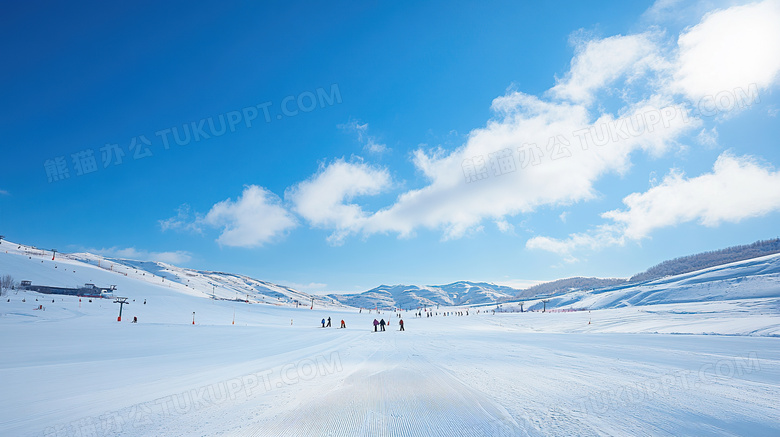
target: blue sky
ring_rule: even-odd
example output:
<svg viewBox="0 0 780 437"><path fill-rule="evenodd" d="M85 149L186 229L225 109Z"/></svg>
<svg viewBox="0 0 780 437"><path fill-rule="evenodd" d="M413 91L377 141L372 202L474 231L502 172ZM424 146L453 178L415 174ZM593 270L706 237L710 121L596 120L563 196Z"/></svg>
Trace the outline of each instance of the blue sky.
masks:
<svg viewBox="0 0 780 437"><path fill-rule="evenodd" d="M441 284L461 279L518 285L576 275L626 277L673 257L776 237L780 206L779 150L780 8L778 1L750 2L659 2L398 2L257 4L264 2L91 4L11 5L0 18L3 63L0 96L3 169L0 173L0 231L8 240L64 251L95 251L106 255L167 261L187 267L241 273L315 292L355 292L390 283Z"/></svg>

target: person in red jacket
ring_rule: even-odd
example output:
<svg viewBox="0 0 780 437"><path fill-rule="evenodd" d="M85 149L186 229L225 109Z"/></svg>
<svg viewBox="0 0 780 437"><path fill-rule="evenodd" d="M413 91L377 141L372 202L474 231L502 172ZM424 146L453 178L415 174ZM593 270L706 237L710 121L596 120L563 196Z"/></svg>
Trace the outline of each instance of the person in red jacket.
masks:
<svg viewBox="0 0 780 437"><path fill-rule="evenodd" d="M346 325L344 320L342 318L341 323L340 329L341 328L346 328Z"/></svg>
<svg viewBox="0 0 780 437"><path fill-rule="evenodd" d="M404 327L404 323L402 319L400 319L399 323L400 327L399 331L405 331Z"/></svg>

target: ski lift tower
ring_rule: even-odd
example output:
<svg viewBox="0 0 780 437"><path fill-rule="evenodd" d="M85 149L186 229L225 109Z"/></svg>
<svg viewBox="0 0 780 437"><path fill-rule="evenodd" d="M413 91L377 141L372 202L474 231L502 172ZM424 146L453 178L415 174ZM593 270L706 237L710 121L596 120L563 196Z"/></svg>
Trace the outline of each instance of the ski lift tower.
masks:
<svg viewBox="0 0 780 437"><path fill-rule="evenodd" d="M550 302L549 301L549 299L545 300L542 300L543 304L543 313L546 312L546 303Z"/></svg>
<svg viewBox="0 0 780 437"><path fill-rule="evenodd" d="M115 303L119 303L120 305L120 310L119 315L117 321L121 322L122 311L124 303L125 304L130 304L127 302L128 298L124 297L117 297L114 302Z"/></svg>

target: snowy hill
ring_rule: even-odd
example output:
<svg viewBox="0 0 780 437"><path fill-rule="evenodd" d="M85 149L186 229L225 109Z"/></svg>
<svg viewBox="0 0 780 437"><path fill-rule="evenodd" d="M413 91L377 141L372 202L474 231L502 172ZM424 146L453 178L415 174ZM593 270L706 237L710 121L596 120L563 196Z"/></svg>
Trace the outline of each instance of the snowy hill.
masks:
<svg viewBox="0 0 780 437"><path fill-rule="evenodd" d="M52 261L52 252L3 240L0 253L0 273L12 275L16 281L30 280L33 284L66 287L78 287L90 282L100 286L118 285L116 295L126 296L130 290L144 289L149 285L163 287L184 294L206 298L290 306L301 305L309 307L313 302L315 306L343 306L329 297L312 295L283 286L237 274L187 269L160 262L144 261L110 258L88 253L57 253Z"/></svg>
<svg viewBox="0 0 780 437"><path fill-rule="evenodd" d="M401 308L410 309L422 307L475 305L493 303L517 294L518 290L508 287L487 283L479 283L463 281L438 286L393 285L395 286L383 285L362 293L345 295L329 295L334 299L344 304L355 307L370 308L377 306L381 308Z"/></svg>
<svg viewBox="0 0 780 437"><path fill-rule="evenodd" d="M780 253L743 261L726 264L697 271L643 282L607 287L584 291L573 291L563 295L547 298L546 308L576 308L599 309L681 303L727 301L750 299L780 298ZM542 298L533 298L525 302L525 310L543 309ZM516 302L502 305L505 310L513 310L520 305Z"/></svg>
<svg viewBox="0 0 780 437"><path fill-rule="evenodd" d="M552 296L564 294L576 290L586 290L620 285L629 282L625 279L615 278L598 278L572 277L543 283L527 288L516 294L515 298L532 298L538 296Z"/></svg>
<svg viewBox="0 0 780 437"><path fill-rule="evenodd" d="M721 265L780 253L780 237L769 240L761 240L748 245L734 246L719 250L700 253L668 260L650 268L644 272L635 275L630 278L629 282L642 282L657 279L667 276L683 274Z"/></svg>

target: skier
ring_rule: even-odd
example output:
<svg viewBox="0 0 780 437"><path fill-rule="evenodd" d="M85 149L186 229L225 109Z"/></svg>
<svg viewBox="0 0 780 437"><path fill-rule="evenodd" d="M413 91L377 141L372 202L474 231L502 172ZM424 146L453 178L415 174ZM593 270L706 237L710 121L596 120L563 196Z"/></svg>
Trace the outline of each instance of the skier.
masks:
<svg viewBox="0 0 780 437"><path fill-rule="evenodd" d="M327 326L325 327L331 327L331 319L329 316L327 320Z"/></svg>
<svg viewBox="0 0 780 437"><path fill-rule="evenodd" d="M137 316L134 316L132 323L137 323Z"/></svg>
<svg viewBox="0 0 780 437"><path fill-rule="evenodd" d="M321 322L322 324L323 329L325 326L325 322L327 321L323 318Z"/></svg>
<svg viewBox="0 0 780 437"><path fill-rule="evenodd" d="M342 318L341 323L340 329L341 328L346 328L345 322Z"/></svg>
<svg viewBox="0 0 780 437"><path fill-rule="evenodd" d="M404 323L402 319L399 322L400 327L399 331L405 331L404 327Z"/></svg>
<svg viewBox="0 0 780 437"><path fill-rule="evenodd" d="M379 323L375 318L373 322L373 323L375 330L376 333L377 331L377 327L379 324Z"/></svg>
<svg viewBox="0 0 780 437"><path fill-rule="evenodd" d="M385 327L386 323L382 318L381 321L379 323L381 330L381 331L385 331Z"/></svg>

